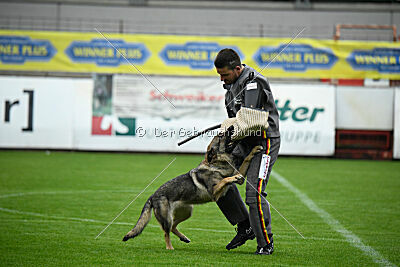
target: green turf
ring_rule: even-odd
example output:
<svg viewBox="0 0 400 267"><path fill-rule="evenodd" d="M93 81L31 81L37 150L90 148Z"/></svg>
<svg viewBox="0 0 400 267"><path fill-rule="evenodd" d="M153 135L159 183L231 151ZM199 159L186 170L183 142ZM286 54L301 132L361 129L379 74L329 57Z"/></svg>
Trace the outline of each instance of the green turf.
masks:
<svg viewBox="0 0 400 267"><path fill-rule="evenodd" d="M281 265L358 266L375 265L371 258L347 242L315 213L311 211L291 192L283 186L272 176L268 187L269 199L273 205L290 220L307 239L303 239L272 209L275 252L272 256L255 256L256 241L251 241L232 251L226 251L225 246L236 233L214 203L195 206L193 217L180 225L180 230L192 240L191 244L182 243L173 235L174 251L166 251L163 236L154 216L141 236L124 243L120 240L136 221L146 199L159 186L166 181L195 167L201 160L201 156L177 155L125 154L62 152L50 152L0 151L0 265L183 265ZM284 177L349 230L393 264L400 265L400 162L283 158L278 160L274 170ZM95 241L96 235L175 157L176 161L127 210ZM244 194L244 185L239 189Z"/></svg>

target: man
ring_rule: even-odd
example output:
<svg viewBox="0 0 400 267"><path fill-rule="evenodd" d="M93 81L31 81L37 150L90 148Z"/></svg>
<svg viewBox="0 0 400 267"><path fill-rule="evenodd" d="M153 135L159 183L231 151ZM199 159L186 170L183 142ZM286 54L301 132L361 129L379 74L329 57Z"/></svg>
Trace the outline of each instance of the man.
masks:
<svg viewBox="0 0 400 267"><path fill-rule="evenodd" d="M277 159L280 145L279 116L267 79L255 70L241 63L240 56L232 49L227 48L220 51L216 57L214 64L226 90L225 101L228 117L222 124L221 131L233 130L232 141L229 145L234 147L232 153L235 157L238 167L254 146L263 145L263 151L255 156L251 163L247 174L246 193L246 203L249 207L249 213L235 185L217 203L222 212L232 225L238 224L237 234L234 239L225 247L229 250L242 245L249 239L257 238L257 249L255 254L266 255L272 254L274 249L271 225L271 217L269 204L265 198L267 194L264 191L269 179L272 167Z"/></svg>

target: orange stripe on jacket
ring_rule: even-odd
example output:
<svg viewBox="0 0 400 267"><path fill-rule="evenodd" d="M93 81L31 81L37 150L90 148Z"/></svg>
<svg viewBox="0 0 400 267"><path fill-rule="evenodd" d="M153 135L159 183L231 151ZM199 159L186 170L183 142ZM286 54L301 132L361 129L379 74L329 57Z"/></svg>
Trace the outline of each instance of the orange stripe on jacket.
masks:
<svg viewBox="0 0 400 267"><path fill-rule="evenodd" d="M258 205L257 205L259 213L260 221L263 234L268 244L270 243L270 241L268 237L266 226L262 209L261 202L261 195L263 179L259 179L258 190L258 196L257 201L258 199ZM266 154L269 155L270 151L270 139L267 139L267 143ZM264 133L265 135L265 130Z"/></svg>
<svg viewBox="0 0 400 267"><path fill-rule="evenodd" d="M267 139L267 145L266 154L269 155L270 151L270 139Z"/></svg>
<svg viewBox="0 0 400 267"><path fill-rule="evenodd" d="M269 240L266 228L264 217L261 204L261 195L262 185L263 179L259 179L258 190L258 208L260 219L261 226L263 234L268 244L270 243L270 240Z"/></svg>
<svg viewBox="0 0 400 267"><path fill-rule="evenodd" d="M266 139L267 137L266 132L267 131L263 130L263 139Z"/></svg>

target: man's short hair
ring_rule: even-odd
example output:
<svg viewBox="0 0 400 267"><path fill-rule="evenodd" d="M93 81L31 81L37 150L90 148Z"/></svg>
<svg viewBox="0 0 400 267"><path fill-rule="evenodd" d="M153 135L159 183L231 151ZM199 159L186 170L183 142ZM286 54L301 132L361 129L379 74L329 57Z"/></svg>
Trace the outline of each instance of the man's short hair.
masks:
<svg viewBox="0 0 400 267"><path fill-rule="evenodd" d="M214 61L214 64L216 68L221 68L228 67L229 69L233 69L237 66L241 66L241 61L239 56L235 50L228 48L227 48L220 50L216 57Z"/></svg>

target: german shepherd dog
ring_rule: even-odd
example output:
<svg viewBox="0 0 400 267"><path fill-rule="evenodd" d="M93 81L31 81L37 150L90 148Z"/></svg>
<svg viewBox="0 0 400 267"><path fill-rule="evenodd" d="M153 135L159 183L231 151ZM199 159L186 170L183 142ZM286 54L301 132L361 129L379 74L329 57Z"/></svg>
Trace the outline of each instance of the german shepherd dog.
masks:
<svg viewBox="0 0 400 267"><path fill-rule="evenodd" d="M198 167L163 184L154 194L149 197L144 206L137 222L133 229L124 236L123 241L126 241L139 235L148 223L151 217L151 210L154 209L154 214L165 234L166 249L170 250L174 249L171 243L170 232L179 237L181 241L189 243L190 239L177 230L177 225L188 219L192 215L193 204L199 204L216 201L225 194L228 188L232 183L243 184L250 162L254 155L262 150L261 146L254 147L250 154L245 159L239 169L239 173L236 171L232 155L227 150L230 138L229 134L220 134L215 136L209 145L204 160L200 163Z"/></svg>

